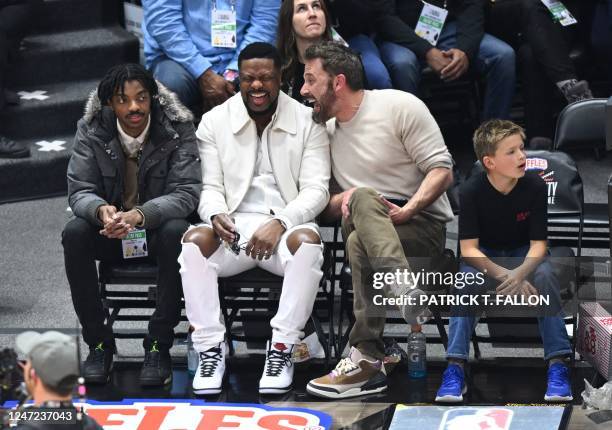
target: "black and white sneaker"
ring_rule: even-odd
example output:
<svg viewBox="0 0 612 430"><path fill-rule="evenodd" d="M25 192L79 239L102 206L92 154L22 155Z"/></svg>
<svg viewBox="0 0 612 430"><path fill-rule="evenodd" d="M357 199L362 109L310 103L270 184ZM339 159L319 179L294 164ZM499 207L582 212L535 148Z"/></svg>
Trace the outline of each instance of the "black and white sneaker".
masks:
<svg viewBox="0 0 612 430"><path fill-rule="evenodd" d="M208 395L219 394L222 390L222 386L225 369L225 343L221 342L216 346L198 354L198 366L192 383L193 393L201 395Z"/></svg>
<svg viewBox="0 0 612 430"><path fill-rule="evenodd" d="M267 349L264 371L259 383L259 392L262 394L282 394L291 391L294 372L294 367L292 357L294 345L288 345L281 343L271 343L269 340L266 345Z"/></svg>

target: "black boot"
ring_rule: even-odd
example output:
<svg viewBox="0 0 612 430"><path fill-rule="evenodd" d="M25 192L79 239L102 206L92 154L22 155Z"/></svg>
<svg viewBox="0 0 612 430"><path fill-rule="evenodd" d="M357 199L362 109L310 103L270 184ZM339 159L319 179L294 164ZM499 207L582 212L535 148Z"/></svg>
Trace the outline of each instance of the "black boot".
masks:
<svg viewBox="0 0 612 430"><path fill-rule="evenodd" d="M113 362L113 355L115 348L112 346L105 346L103 342L102 342L95 346L90 346L90 351L83 365L83 376L87 383L104 384L109 381Z"/></svg>
<svg viewBox="0 0 612 430"><path fill-rule="evenodd" d="M140 382L141 386L163 386L169 384L172 380L172 373L171 358L169 353L169 349L159 346L158 341L153 341L150 348L146 349L144 361L140 376Z"/></svg>

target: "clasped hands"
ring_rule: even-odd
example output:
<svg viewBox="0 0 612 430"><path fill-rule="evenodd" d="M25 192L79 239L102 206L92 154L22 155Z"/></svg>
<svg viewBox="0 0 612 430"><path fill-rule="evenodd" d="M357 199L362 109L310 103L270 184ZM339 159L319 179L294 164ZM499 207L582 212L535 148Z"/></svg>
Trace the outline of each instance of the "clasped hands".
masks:
<svg viewBox="0 0 612 430"><path fill-rule="evenodd" d="M272 219L259 227L253 235L246 245L245 250L246 255L254 259L262 260L270 258L274 253L282 235L285 231L285 227L277 219ZM238 236L236 227L229 215L224 213L215 215L212 219L212 225L215 232L222 240L232 244Z"/></svg>
<svg viewBox="0 0 612 430"><path fill-rule="evenodd" d="M526 275L521 272L520 267L512 270L508 270L496 279L501 282L496 289L497 294L501 295L529 297L533 295L537 295L539 293L536 289L530 282L525 279Z"/></svg>
<svg viewBox="0 0 612 430"><path fill-rule="evenodd" d="M116 207L111 205L104 205L99 207L98 212L98 217L103 225L103 229L99 231L100 234L110 239L124 239L135 227L143 222L143 218L141 213L134 209L125 212L121 211L118 211Z"/></svg>
<svg viewBox="0 0 612 430"><path fill-rule="evenodd" d="M469 60L465 52L459 49L454 48L444 51L442 51L436 48L431 48L426 54L426 62L441 79L447 82L455 80L459 78L466 73L469 67Z"/></svg>

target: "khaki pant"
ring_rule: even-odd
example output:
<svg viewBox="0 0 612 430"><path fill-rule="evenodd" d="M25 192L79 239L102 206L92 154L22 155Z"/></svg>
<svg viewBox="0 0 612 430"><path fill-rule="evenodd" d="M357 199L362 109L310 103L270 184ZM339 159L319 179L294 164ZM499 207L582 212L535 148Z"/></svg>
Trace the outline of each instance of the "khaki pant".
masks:
<svg viewBox="0 0 612 430"><path fill-rule="evenodd" d="M342 231L351 270L354 295L354 314L356 320L349 337L350 345L357 347L361 352L377 359L384 359L384 345L382 338L386 319L383 307L375 305L373 300L375 295L382 294L388 295L388 290L378 290L373 287L371 275L375 272L385 272L398 269L418 270L427 269L429 258L439 258L444 251L446 229L445 224L428 216L418 214L405 224L394 226L388 215L388 208L381 201L376 191L370 188L358 188L353 194L349 205L351 216L342 220Z"/></svg>

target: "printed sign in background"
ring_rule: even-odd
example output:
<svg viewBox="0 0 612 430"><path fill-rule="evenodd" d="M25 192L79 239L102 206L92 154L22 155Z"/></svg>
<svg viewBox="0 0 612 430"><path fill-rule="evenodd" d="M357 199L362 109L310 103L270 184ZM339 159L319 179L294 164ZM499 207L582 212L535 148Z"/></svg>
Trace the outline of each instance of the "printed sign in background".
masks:
<svg viewBox="0 0 612 430"><path fill-rule="evenodd" d="M561 406L514 406L510 407L500 406L464 407L418 406L397 405L389 430L422 429L459 430L561 430L561 426L565 407Z"/></svg>
<svg viewBox="0 0 612 430"><path fill-rule="evenodd" d="M202 400L162 399L126 399L120 402L101 402L90 400L82 404L75 402L79 406L83 406L87 414L92 417L107 430L217 430L229 428L241 430L330 430L332 421L330 416L319 411L302 408L286 408L272 407L260 404L239 404L209 403ZM4 407L11 408L16 406L16 402L7 402Z"/></svg>

